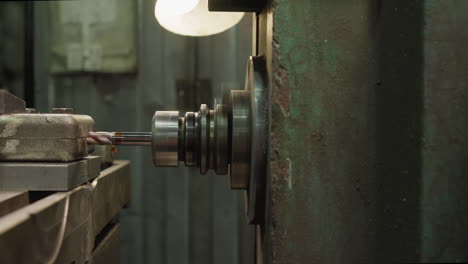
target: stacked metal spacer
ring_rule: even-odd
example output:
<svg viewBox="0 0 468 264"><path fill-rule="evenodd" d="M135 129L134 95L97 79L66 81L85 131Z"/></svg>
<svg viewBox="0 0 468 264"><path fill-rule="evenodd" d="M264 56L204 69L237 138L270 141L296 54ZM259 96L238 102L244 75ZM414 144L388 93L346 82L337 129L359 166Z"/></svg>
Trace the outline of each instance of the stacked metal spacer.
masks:
<svg viewBox="0 0 468 264"><path fill-rule="evenodd" d="M198 112L187 112L183 117L179 117L179 111L160 111L156 112L153 118L153 161L156 166L178 166L179 162L184 162L186 166L195 166L200 167L200 173L205 174L209 169L213 169L217 174L226 174L228 170L229 147L228 120L228 115L223 105L217 105L215 110L209 110L207 106L203 104Z"/></svg>
<svg viewBox="0 0 468 264"><path fill-rule="evenodd" d="M157 111L153 117L152 126L152 137L153 159L155 166L178 166L182 161L186 166L199 167L202 174L206 174L208 170L214 170L216 174L221 175L227 174L230 166L231 178L231 187L237 189L246 189L248 184L250 153L250 133L251 129L250 114L250 94L246 91L231 91L230 103L222 104L217 104L212 111L203 103L198 112L187 112L182 118L178 111Z"/></svg>

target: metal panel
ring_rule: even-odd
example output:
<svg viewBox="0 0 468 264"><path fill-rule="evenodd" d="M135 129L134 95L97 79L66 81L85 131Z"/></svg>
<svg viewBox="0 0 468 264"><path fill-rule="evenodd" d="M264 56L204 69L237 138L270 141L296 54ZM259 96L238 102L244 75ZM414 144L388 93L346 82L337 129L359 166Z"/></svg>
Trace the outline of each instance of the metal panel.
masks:
<svg viewBox="0 0 468 264"><path fill-rule="evenodd" d="M422 175L420 193L421 248L421 262L468 262L468 237L464 235L468 233L468 201L467 196L468 180L467 176L468 166L468 139L466 135L468 128L467 116L468 112L468 52L466 48L468 41L468 33L465 29L468 22L468 17L465 12L468 8L468 2L461 0L440 1L426 0L423 7L425 28L422 34L424 38L424 46L422 52L424 56L424 67L422 71L424 75L422 82L424 89L422 96L422 124L423 136L421 144L421 159Z"/></svg>
<svg viewBox="0 0 468 264"><path fill-rule="evenodd" d="M468 221L466 189L468 182L466 175L467 146L466 131L468 54L465 47L468 37L463 29L468 21L464 13L468 7L466 1L417 0L413 1L307 1L275 0L270 14L264 14L261 21L274 31L265 32L265 42L260 43L260 50L270 55L272 89L271 172L269 179L268 216L262 239L266 263L346 263L411 262L448 262L467 261L467 237Z"/></svg>
<svg viewBox="0 0 468 264"><path fill-rule="evenodd" d="M373 26L376 22L376 10L375 1L305 1L278 1L272 18L267 17L265 23L274 23L274 36L267 34L267 40L273 53L270 64L272 84L271 169L269 202L271 219L267 219L266 250L265 263L373 263L375 223L375 204L374 143L374 95L377 81L376 46L373 40L376 36Z"/></svg>

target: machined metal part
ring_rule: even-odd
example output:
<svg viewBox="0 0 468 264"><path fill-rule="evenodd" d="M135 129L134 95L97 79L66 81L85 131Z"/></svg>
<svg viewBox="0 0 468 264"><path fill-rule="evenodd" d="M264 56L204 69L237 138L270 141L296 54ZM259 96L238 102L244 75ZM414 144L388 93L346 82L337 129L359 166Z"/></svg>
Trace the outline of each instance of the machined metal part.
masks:
<svg viewBox="0 0 468 264"><path fill-rule="evenodd" d="M200 171L203 175L207 172L207 164L208 136L209 130L207 130L208 124L208 107L204 104L202 105L201 105L199 114L200 120L200 132L199 134L200 142L199 157Z"/></svg>
<svg viewBox="0 0 468 264"><path fill-rule="evenodd" d="M113 144L111 145L124 145L147 146L151 146L152 144L152 133L146 132L115 132L113 136Z"/></svg>
<svg viewBox="0 0 468 264"><path fill-rule="evenodd" d="M179 111L157 111L153 117L152 126L152 137L153 159L155 166L178 166L179 158L178 152L179 152Z"/></svg>
<svg viewBox="0 0 468 264"><path fill-rule="evenodd" d="M179 131L178 142L171 140L172 147L166 146L162 149L153 146L154 156L164 155L165 149L169 148L174 151L179 149L178 158L188 166L198 166L202 175L212 168L217 174L227 174L230 167L231 188L247 190L247 213L249 222L253 223L261 218L258 208L263 208L265 189L265 180L267 168L267 152L269 133L269 103L268 78L266 70L266 60L262 57L251 57L248 61L245 90L232 90L229 97L224 96L222 104L218 104L211 110L203 104L198 112L187 112L184 116L179 118L179 129L175 128L175 115L172 123L166 124L171 127L163 128L173 132L175 138L175 130ZM172 112L156 112L156 115L166 115ZM175 162L175 152L171 158Z"/></svg>
<svg viewBox="0 0 468 264"><path fill-rule="evenodd" d="M164 111L157 111L154 117L153 136L153 150L154 162L156 166L177 166L178 162L184 162L186 166L198 166L200 169L200 173L205 174L210 170L214 170L218 174L223 175L227 173L229 165L229 151L230 147L229 126L229 120L227 107L223 105L216 105L215 109L211 110L205 105L201 105L199 112L188 112L182 117L178 117L178 112ZM161 138L170 139L162 142ZM163 163L161 159L165 160Z"/></svg>
<svg viewBox="0 0 468 264"><path fill-rule="evenodd" d="M191 112L187 112L185 115L183 127L184 127L182 135L183 135L185 149L184 147L184 161L186 166L194 166L197 164L196 159L196 144L195 139L197 134L197 130L196 121L198 114Z"/></svg>
<svg viewBox="0 0 468 264"><path fill-rule="evenodd" d="M215 149L216 151L214 155L215 166L215 170L217 174L227 174L229 166L230 160L230 156L226 154L228 154L230 149L229 126L228 110L226 106L221 104L217 104L215 110L215 118L214 122L215 126Z"/></svg>
<svg viewBox="0 0 468 264"><path fill-rule="evenodd" d="M220 175L225 175L230 171L231 189L246 190L246 212L249 223L256 224L262 222L264 211L269 135L269 81L264 57L252 57L248 60L245 90L231 90L228 96L223 95L222 104L216 104L213 109L202 103L198 112L188 112L181 116L178 111L157 111L153 117L151 137L148 133L140 132L131 133L125 132L103 132L104 139L100 140L96 138L89 142L93 144L102 144L106 141L116 145L115 135L121 135L120 142L127 142L131 145L148 145L151 139L153 154L153 159L155 166L178 166L179 162L183 162L187 166L195 166L200 168L200 173L204 174L211 170ZM91 133L91 137L100 135Z"/></svg>
<svg viewBox="0 0 468 264"><path fill-rule="evenodd" d="M152 146L152 132L90 132L87 137L88 143L94 145L113 145L134 146Z"/></svg>
<svg viewBox="0 0 468 264"><path fill-rule="evenodd" d="M251 124L251 100L249 91L243 90L233 90L231 93L232 123L231 166L230 170L231 176L231 188L236 189L248 189L250 172L250 164Z"/></svg>
<svg viewBox="0 0 468 264"><path fill-rule="evenodd" d="M260 224L264 220L264 215L266 188L266 177L268 166L269 129L269 117L270 113L269 106L269 82L267 72L265 57L252 57L248 60L246 79L246 88L250 93L252 114L251 123L250 174L249 181L249 186L246 197L248 198L246 211L249 223L254 224Z"/></svg>

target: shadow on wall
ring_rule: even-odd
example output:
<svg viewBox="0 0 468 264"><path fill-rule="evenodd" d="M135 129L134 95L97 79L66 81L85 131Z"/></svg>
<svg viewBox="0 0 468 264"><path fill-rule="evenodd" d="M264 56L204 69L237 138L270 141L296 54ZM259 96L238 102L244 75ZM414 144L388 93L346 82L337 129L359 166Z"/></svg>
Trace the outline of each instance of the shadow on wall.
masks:
<svg viewBox="0 0 468 264"><path fill-rule="evenodd" d="M379 29L379 39L377 51L379 55L378 75L379 79L376 88L376 128L377 210L377 243L376 254L377 260L401 262L419 262L421 246L421 215L420 204L422 177L421 155L423 76L423 34L424 30L423 17L424 8L422 0L415 1L380 1L378 25Z"/></svg>

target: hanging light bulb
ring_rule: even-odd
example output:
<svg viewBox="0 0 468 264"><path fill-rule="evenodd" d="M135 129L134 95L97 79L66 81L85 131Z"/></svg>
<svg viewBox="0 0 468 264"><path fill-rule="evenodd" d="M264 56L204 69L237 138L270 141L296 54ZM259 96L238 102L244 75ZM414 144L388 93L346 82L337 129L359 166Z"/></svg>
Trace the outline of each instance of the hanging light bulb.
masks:
<svg viewBox="0 0 468 264"><path fill-rule="evenodd" d="M239 12L208 12L208 0L157 0L155 7L155 16L161 26L170 31L177 34L191 36L206 36L220 33L236 25L242 18L244 14Z"/></svg>

